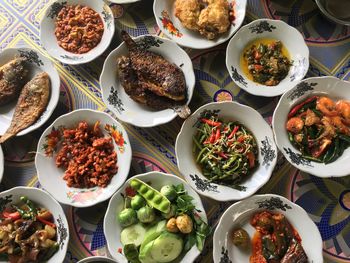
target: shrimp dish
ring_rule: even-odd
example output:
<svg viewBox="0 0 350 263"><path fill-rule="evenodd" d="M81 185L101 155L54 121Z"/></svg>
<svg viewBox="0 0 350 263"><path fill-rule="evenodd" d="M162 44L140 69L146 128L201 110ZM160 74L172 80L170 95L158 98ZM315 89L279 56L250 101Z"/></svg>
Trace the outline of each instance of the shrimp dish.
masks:
<svg viewBox="0 0 350 263"><path fill-rule="evenodd" d="M342 100L335 101L326 96L312 96L292 108L288 115L288 120L286 124L289 140L301 153L303 157L309 160L327 164L336 161L350 145L350 101Z"/></svg>

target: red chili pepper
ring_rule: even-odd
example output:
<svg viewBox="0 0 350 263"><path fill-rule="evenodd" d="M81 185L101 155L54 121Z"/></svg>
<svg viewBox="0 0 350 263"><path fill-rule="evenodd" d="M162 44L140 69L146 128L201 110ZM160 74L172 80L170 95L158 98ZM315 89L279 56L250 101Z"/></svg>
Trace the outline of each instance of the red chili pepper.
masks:
<svg viewBox="0 0 350 263"><path fill-rule="evenodd" d="M262 57L262 53L261 55L256 49L254 52L254 59L258 60Z"/></svg>
<svg viewBox="0 0 350 263"><path fill-rule="evenodd" d="M318 99L318 96L312 96L301 103L293 107L293 109L289 112L288 117L289 118L290 118L296 115L297 112L306 104Z"/></svg>
<svg viewBox="0 0 350 263"><path fill-rule="evenodd" d="M212 133L209 140L210 143L214 143L215 141L215 130L212 130Z"/></svg>
<svg viewBox="0 0 350 263"><path fill-rule="evenodd" d="M122 248L118 248L118 253L122 253Z"/></svg>
<svg viewBox="0 0 350 263"><path fill-rule="evenodd" d="M218 151L218 155L223 158L226 159L228 158L226 154L220 151L219 153Z"/></svg>
<svg viewBox="0 0 350 263"><path fill-rule="evenodd" d="M13 220L16 220L21 218L21 216L19 212L18 211L11 213L4 211L3 213L3 217L5 218L9 218Z"/></svg>
<svg viewBox="0 0 350 263"><path fill-rule="evenodd" d="M262 70L263 70L264 67L262 65L256 64L254 66L255 71L260 72Z"/></svg>
<svg viewBox="0 0 350 263"><path fill-rule="evenodd" d="M249 167L252 168L254 167L255 161L255 156L252 152L248 152L247 155L247 156L249 163Z"/></svg>
<svg viewBox="0 0 350 263"><path fill-rule="evenodd" d="M246 136L241 136L236 140L241 143L244 141L245 137Z"/></svg>
<svg viewBox="0 0 350 263"><path fill-rule="evenodd" d="M203 118L202 117L201 121L208 124L208 125L216 127L220 126L222 123L220 122L215 122L215 121Z"/></svg>
<svg viewBox="0 0 350 263"><path fill-rule="evenodd" d="M39 216L36 217L38 221L42 222L43 224L48 225L53 228L56 228L56 225L55 224L44 219Z"/></svg>
<svg viewBox="0 0 350 263"><path fill-rule="evenodd" d="M239 126L235 126L233 130L228 137L228 139L231 139L238 130L239 128Z"/></svg>
<svg viewBox="0 0 350 263"><path fill-rule="evenodd" d="M215 137L215 141L214 142L218 141L220 139L221 135L221 133L220 128L217 128L216 131Z"/></svg>

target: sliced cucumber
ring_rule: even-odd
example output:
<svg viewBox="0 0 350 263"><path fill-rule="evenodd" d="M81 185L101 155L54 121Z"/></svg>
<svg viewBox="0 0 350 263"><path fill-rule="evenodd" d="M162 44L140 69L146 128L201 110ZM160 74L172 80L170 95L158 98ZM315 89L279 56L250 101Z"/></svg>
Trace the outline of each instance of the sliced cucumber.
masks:
<svg viewBox="0 0 350 263"><path fill-rule="evenodd" d="M176 259L181 253L183 249L183 242L182 238L178 235L164 231L158 238L153 241L153 245L150 252L152 258L156 261L161 263L165 263L170 262Z"/></svg>
<svg viewBox="0 0 350 263"><path fill-rule="evenodd" d="M155 225L149 229L146 233L142 242L141 245L140 251L142 251L145 246L149 243L157 238L162 232L166 230L166 222L167 221L164 220L160 221Z"/></svg>
<svg viewBox="0 0 350 263"><path fill-rule="evenodd" d="M137 247L140 246L145 237L146 232L146 228L142 225L138 223L123 229L121 233L121 243L124 245L129 244L133 244Z"/></svg>
<svg viewBox="0 0 350 263"><path fill-rule="evenodd" d="M156 261L152 258L151 254L151 250L153 246L153 242L155 241L150 241L152 242L148 242L143 248L144 249L140 249L139 256L139 260L143 263L156 263Z"/></svg>

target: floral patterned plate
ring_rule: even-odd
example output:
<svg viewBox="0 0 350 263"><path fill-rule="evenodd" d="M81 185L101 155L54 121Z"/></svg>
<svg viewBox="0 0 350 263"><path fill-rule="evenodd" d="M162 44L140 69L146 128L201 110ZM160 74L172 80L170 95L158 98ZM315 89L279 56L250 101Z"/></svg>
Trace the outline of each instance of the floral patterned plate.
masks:
<svg viewBox="0 0 350 263"><path fill-rule="evenodd" d="M242 27L233 37L230 41L227 47L226 58L226 66L234 82L241 88L251 94L258 96L272 97L280 95L294 87L299 81L303 79L307 72L309 67L309 50L305 42L302 34L296 29L282 21L267 19L258 19ZM242 69L241 57L246 47L256 39L267 39L280 40L289 53L290 59L293 62L288 74L277 86L268 86L254 82L250 77L245 74L246 69Z"/></svg>
<svg viewBox="0 0 350 263"><path fill-rule="evenodd" d="M41 207L49 209L53 216L56 227L57 235L57 241L59 245L58 251L46 262L49 263L54 263L63 262L66 255L69 240L70 236L69 231L69 226L64 212L61 206L50 194L43 190L37 188L29 187L15 187L0 193L0 202L1 206L9 204L15 204L19 202L21 196L26 196L36 204ZM0 262L7 262L9 261L4 261L0 260Z"/></svg>
<svg viewBox="0 0 350 263"><path fill-rule="evenodd" d="M230 7L231 11L230 19L232 20L231 25L226 33L221 34L216 38L212 40L208 40L205 36L200 35L198 32L190 30L186 28L182 25L180 21L174 14L174 6L175 0L154 0L153 9L154 14L158 25L161 31L168 37L180 45L186 47L196 49L205 49L213 47L225 42L232 37L232 36L239 28L243 22L244 18L245 18L247 1L243 0L235 1L237 0L228 0Z"/></svg>
<svg viewBox="0 0 350 263"><path fill-rule="evenodd" d="M104 219L103 230L104 228L104 234L107 242L108 250L112 257L120 263L129 263L123 253L123 246L120 239L120 234L122 229L117 219L117 215L119 211L123 210L124 204L124 200L123 196L126 190L129 186L129 182L133 179L136 178L144 182L151 184L151 186L158 190L165 185L174 185L183 184L185 189L189 195L193 197L193 202L199 215L203 221L207 223L207 217L201 200L198 194L182 179L174 175L164 173L156 171L135 175L127 181L124 184L112 197L109 202L107 210ZM201 252L200 252L195 244L186 254L182 254L173 262L182 263L191 263L198 257Z"/></svg>
<svg viewBox="0 0 350 263"><path fill-rule="evenodd" d="M75 0L56 0L48 7L42 17L40 25L40 40L43 46L50 55L61 62L74 65L86 63L91 61L100 56L109 46L114 34L115 28L113 13L109 6L103 1ZM69 52L59 46L55 34L55 24L56 18L61 9L66 5L77 5L77 4L90 7L99 14L103 21L104 27L104 32L100 43L94 48L87 53L77 54Z"/></svg>
<svg viewBox="0 0 350 263"><path fill-rule="evenodd" d="M110 53L105 61L102 72L100 77L100 81L102 92L103 101L107 106L121 121L126 122L139 127L151 127L166 123L174 119L177 115L175 109L155 110L142 104L136 102L127 95L117 75L117 58L128 54L127 48L124 42ZM144 48L161 55L167 60L177 65L183 72L185 77L187 92L187 103L188 105L192 97L195 84L195 77L192 62L187 53L172 41L155 36L147 35L134 38L136 43Z"/></svg>
<svg viewBox="0 0 350 263"><path fill-rule="evenodd" d="M28 76L28 81L34 77L37 73L44 72L48 73L50 80L50 96L48 104L45 110L36 122L27 128L19 132L16 136L21 136L29 133L37 129L43 125L50 117L55 109L59 100L60 92L60 80L59 75L56 69L51 61L45 56L37 50L32 49L22 47L24 48L10 48L3 50L0 54L0 66L10 61L16 56L25 57L28 62L26 65L29 71ZM5 105L0 107L0 135L4 134L10 125L15 109L18 100L16 100Z"/></svg>
<svg viewBox="0 0 350 263"><path fill-rule="evenodd" d="M308 257L308 262L323 263L322 246L322 239L317 227L305 211L301 207L281 196L270 194L265 195L255 195L249 198L236 203L230 206L221 217L213 236L213 255L214 263L225 262L237 263L248 262L251 254L251 250L243 250L233 245L232 231L242 228L248 232L251 239L255 230L250 224L250 219L255 213L266 210L283 214L300 235L302 241L302 245Z"/></svg>
<svg viewBox="0 0 350 263"><path fill-rule="evenodd" d="M324 94L335 100L342 99L350 101L350 82L341 80L330 76L324 77L315 77L306 79L299 83L292 89L284 94L281 98L274 112L272 124L277 145L287 160L298 169L322 178L333 177L340 177L350 175L350 148L347 148L339 158L335 161L327 164L315 162L304 158L301 154L291 143L288 138L288 133L286 129L287 116L293 106L313 95Z"/></svg>
<svg viewBox="0 0 350 263"><path fill-rule="evenodd" d="M181 173L189 184L200 194L219 201L224 201L241 200L253 194L269 180L275 166L277 159L277 148L274 141L272 131L270 127L259 113L251 107L234 102L217 102L206 104L198 109L184 122L176 140L175 148L178 167ZM193 136L197 129L196 125L203 115L208 113L213 114L217 114L219 118L229 121L237 121L241 123L252 133L256 140L258 148L258 155L257 159L259 164L253 172L240 185L240 190L223 185L216 184L211 182L204 177L200 168L196 161L192 151L193 145Z"/></svg>
<svg viewBox="0 0 350 263"><path fill-rule="evenodd" d="M43 188L53 195L61 203L77 207L89 207L106 200L111 197L114 192L124 183L128 175L132 157L131 146L127 134L122 125L106 113L98 111L85 109L80 109L61 116L54 121L44 132L39 140L35 162L39 181ZM118 162L118 170L106 188L98 187L77 189L79 188L68 187L65 180L62 178L64 174L64 169L56 167L55 160L56 154L56 150L51 140L55 134L62 127L73 128L81 121L85 121L90 125L94 125L98 120L100 123L100 127L105 137L110 135L113 139L114 149L117 153ZM51 150L53 152L52 156L48 155Z"/></svg>

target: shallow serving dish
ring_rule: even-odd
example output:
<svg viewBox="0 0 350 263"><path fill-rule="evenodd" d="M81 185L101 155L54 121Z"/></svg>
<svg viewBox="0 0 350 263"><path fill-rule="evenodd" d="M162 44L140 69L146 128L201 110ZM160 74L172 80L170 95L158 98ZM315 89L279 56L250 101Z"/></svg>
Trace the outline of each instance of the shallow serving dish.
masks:
<svg viewBox="0 0 350 263"><path fill-rule="evenodd" d="M106 200L111 197L114 192L122 185L128 176L131 160L131 148L127 133L121 124L106 113L98 111L85 109L80 109L61 116L54 121L44 132L39 140L35 162L36 167L40 184L61 203L77 207L89 207ZM116 129L121 135L124 140L123 146L116 145L113 140L114 149L117 153L117 158L118 170L110 182L107 187L79 188L68 187L65 180L63 179L64 169L56 167L55 160L56 153L51 157L45 155L45 147L47 147L47 137L53 130L63 126L67 128L75 127L81 121L85 121L92 126L96 121L100 121L101 130L105 136L110 136L103 128L105 124L114 125Z"/></svg>
<svg viewBox="0 0 350 263"><path fill-rule="evenodd" d="M114 260L106 257L100 256L94 256L86 258L85 258L77 262L80 263L104 263L102 262L109 263L116 263L118 262Z"/></svg>
<svg viewBox="0 0 350 263"><path fill-rule="evenodd" d="M242 27L233 37L230 41L227 47L226 58L226 66L234 82L242 89L251 94L259 96L271 97L280 95L294 87L307 73L309 66L309 50L300 32L282 21L267 19L258 19ZM245 48L255 40L258 39L269 39L280 40L287 50L291 58L288 58L293 62L288 74L277 86L268 86L254 82L244 71L241 64L241 57Z"/></svg>
<svg viewBox="0 0 350 263"><path fill-rule="evenodd" d="M90 62L102 54L109 46L114 34L115 29L114 18L112 11L108 5L103 1L75 0L57 0L48 7L42 18L40 25L40 39L43 46L49 54L51 56L63 63L75 65ZM99 14L102 19L104 26L104 32L101 40L99 44L88 52L81 54L77 54L67 51L59 46L55 34L55 21L58 14L64 5L77 5L77 4L90 7Z"/></svg>
<svg viewBox="0 0 350 263"><path fill-rule="evenodd" d="M272 130L260 114L252 108L235 102L218 102L204 105L197 110L184 122L176 140L175 148L178 166L179 170L189 184L200 194L219 201L226 201L239 200L247 197L253 194L268 181L273 171L277 160L277 148L274 142ZM218 117L228 121L238 121L251 131L256 140L258 148L258 166L254 172L245 180L240 184L247 189L244 191L240 191L227 186L209 182L202 174L200 167L196 163L195 158L192 152L192 148L193 144L192 137L195 133L196 129L195 125L203 112L209 110L219 110Z"/></svg>
<svg viewBox="0 0 350 263"><path fill-rule="evenodd" d="M151 127L166 123L174 119L177 115L174 109L167 109L158 111L134 101L127 95L117 76L117 58L128 54L128 50L124 42L110 53L104 63L103 69L100 77L100 81L102 92L103 101L107 106L121 121L126 122L139 127ZM183 72L186 80L187 96L187 105L188 105L192 97L195 84L195 77L192 62L187 53L172 41L155 36L146 35L133 38L137 43L141 44L153 52L161 55L167 60L177 65ZM114 96L112 100L108 100L110 96Z"/></svg>
<svg viewBox="0 0 350 263"><path fill-rule="evenodd" d="M321 94L326 95L333 99L344 99L350 101L350 82L340 80L334 77L326 76L328 77L315 77L306 79L301 82L292 89L284 94L281 98L274 112L272 125L276 141L278 147L285 157L292 165L301 170L319 177L327 178L328 177L339 177L349 175L350 167L350 148L347 148L341 156L335 161L328 164L313 162L302 157L300 153L291 143L288 138L288 134L285 127L287 120L287 116L293 106L299 103L312 95L317 95Z"/></svg>
<svg viewBox="0 0 350 263"><path fill-rule="evenodd" d="M142 181L149 183L156 189L160 189L163 185L170 184L170 185L183 184L188 194L194 198L193 202L200 216L204 222L207 222L207 217L203 205L199 196L184 180L174 175L173 175L155 171L137 175L131 178L127 181L124 184L112 197L109 202L107 210L104 219L104 232L107 242L108 250L112 257L116 259L120 263L126 263L128 262L124 255L118 252L118 249L123 247L120 240L121 227L117 220L117 213L123 209L124 204L124 200L121 194L125 193L125 190L129 184L130 180L137 178ZM189 263L194 261L199 256L200 252L195 244L181 259L176 260L176 262L183 263Z"/></svg>
<svg viewBox="0 0 350 263"><path fill-rule="evenodd" d="M60 79L57 71L54 66L52 62L39 52L35 50L27 48L9 48L4 50L0 54L0 66L10 61L16 56L23 56L28 57L30 62L27 64L29 71L28 77L28 81L33 78L36 74L44 71L48 73L50 80L51 85L50 88L50 96L48 104L45 110L36 122L32 125L18 133L16 136L21 136L29 133L35 130L43 125L50 117L57 105L59 99L60 89ZM10 103L0 107L0 135L3 135L10 125L14 111L18 100L14 100L14 101Z"/></svg>
<svg viewBox="0 0 350 263"><path fill-rule="evenodd" d="M69 226L64 212L60 204L49 194L45 191L37 188L29 187L16 187L0 193L0 200L4 201L5 197L9 197L12 203L16 203L20 201L20 196L26 196L35 203L42 207L50 210L53 215L54 221L57 227L57 241L59 245L59 249L46 263L56 263L63 262L66 255L69 239ZM5 261L0 261L1 262L7 262Z"/></svg>
<svg viewBox="0 0 350 263"><path fill-rule="evenodd" d="M213 47L225 42L232 37L232 36L239 28L242 24L245 17L247 1L245 0L240 1L228 0L229 4L234 6L233 7L235 18L227 32L223 33L213 40L209 40L204 36L201 35L197 32L188 29L183 26L178 18L174 14L174 6L175 0L155 0L153 6L153 11L158 25L160 29L166 36L174 41L180 45L185 47L197 49L205 49Z"/></svg>
<svg viewBox="0 0 350 263"><path fill-rule="evenodd" d="M230 262L234 263L249 262L250 252L249 250L246 252L237 248L233 243L232 238L232 231L238 228L242 228L246 230L251 238L255 230L250 224L250 219L252 215L260 211L267 210L284 214L293 227L297 230L302 240L302 245L308 257L308 262L323 262L322 247L322 239L317 227L305 211L301 207L281 196L270 194L264 195L255 195L249 198L236 203L232 205L226 210L222 216L214 233L213 240L213 258L215 263L224 262Z"/></svg>

